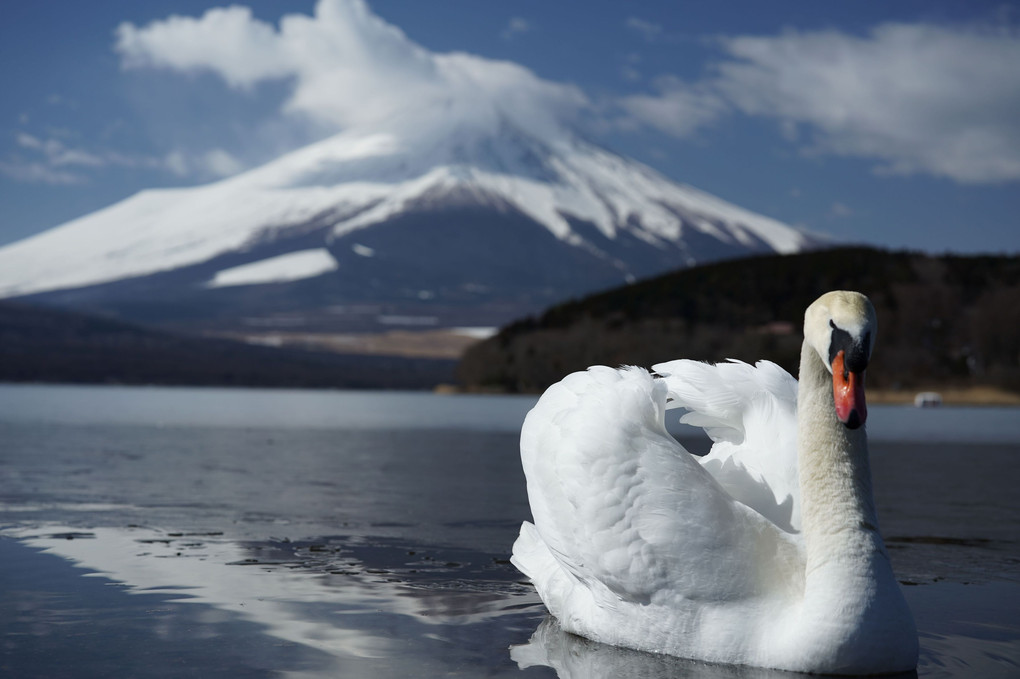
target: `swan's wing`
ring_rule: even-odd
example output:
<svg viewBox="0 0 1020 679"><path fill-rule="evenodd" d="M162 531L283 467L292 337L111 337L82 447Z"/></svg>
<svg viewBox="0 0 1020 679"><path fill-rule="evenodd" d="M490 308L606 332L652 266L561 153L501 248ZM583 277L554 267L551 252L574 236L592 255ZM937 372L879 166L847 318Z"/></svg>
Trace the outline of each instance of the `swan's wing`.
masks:
<svg viewBox="0 0 1020 679"><path fill-rule="evenodd" d="M798 543L758 514L732 499L700 464L669 435L664 426L666 385L643 370L596 367L570 376L548 390L525 420L520 447L536 529L526 523L514 552L514 561L532 578L555 614L556 608L542 588L555 589L553 572L561 569L589 589L598 605L613 606L615 599L669 604L669 598L728 601L759 595L775 587L790 587L791 562L800 560Z"/></svg>
<svg viewBox="0 0 1020 679"><path fill-rule="evenodd" d="M704 428L715 443L710 452L700 462L731 495L786 530L800 530L800 495L797 467L797 381L775 363L761 361L753 366L735 360L714 365L690 360L676 360L654 366L655 372L662 376L668 390L669 408L683 408L688 411L679 421Z"/></svg>

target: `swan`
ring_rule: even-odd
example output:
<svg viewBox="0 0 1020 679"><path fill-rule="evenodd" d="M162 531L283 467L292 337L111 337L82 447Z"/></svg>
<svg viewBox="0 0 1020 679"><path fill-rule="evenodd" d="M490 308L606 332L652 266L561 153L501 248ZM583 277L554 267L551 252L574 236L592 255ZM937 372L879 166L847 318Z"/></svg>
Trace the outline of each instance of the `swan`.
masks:
<svg viewBox="0 0 1020 679"><path fill-rule="evenodd" d="M526 417L521 434L521 456L534 523L524 522L513 548L512 563L533 582L543 602L565 631L606 644L712 662L818 673L861 675L913 670L919 655L914 620L896 580L879 529L873 497L865 423L864 375L875 341L877 323L873 305L860 292L834 291L821 296L806 309L799 382L777 365L763 360L753 366L734 361L714 365L681 359L652 366L657 376L639 368L595 367L570 375L547 390ZM681 422L702 427L714 442L709 454L699 459L687 452L664 428L665 410L685 408Z"/></svg>

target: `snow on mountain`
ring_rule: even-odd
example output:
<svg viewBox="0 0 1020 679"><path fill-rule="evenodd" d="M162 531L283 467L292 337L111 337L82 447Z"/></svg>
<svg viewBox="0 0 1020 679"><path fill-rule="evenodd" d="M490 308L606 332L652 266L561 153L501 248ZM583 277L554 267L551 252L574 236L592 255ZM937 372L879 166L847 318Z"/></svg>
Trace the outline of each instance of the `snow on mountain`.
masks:
<svg viewBox="0 0 1020 679"><path fill-rule="evenodd" d="M350 130L293 152L254 170L205 186L144 191L111 206L0 249L0 296L8 297L95 285L193 266L230 253L244 253L261 244L298 235L312 223L328 222L322 245L388 221L411 210L427 210L454 200L519 212L548 230L557 240L609 262L619 270L620 280L650 274L630 264L611 247L624 233L656 249L677 248L676 267L708 259L693 244L692 236L702 235L738 250L790 253L808 246L812 240L800 231L664 177L649 168L619 156L568 133L534 134L503 118L488 129L465 125L455 116L417 116L413 123ZM235 275L223 270L206 281L215 288ZM332 268L311 269L315 274L326 275Z"/></svg>
<svg viewBox="0 0 1020 679"><path fill-rule="evenodd" d="M314 277L337 269L337 262L325 247L316 249L297 251L218 271L212 280L207 284L210 288L285 282Z"/></svg>

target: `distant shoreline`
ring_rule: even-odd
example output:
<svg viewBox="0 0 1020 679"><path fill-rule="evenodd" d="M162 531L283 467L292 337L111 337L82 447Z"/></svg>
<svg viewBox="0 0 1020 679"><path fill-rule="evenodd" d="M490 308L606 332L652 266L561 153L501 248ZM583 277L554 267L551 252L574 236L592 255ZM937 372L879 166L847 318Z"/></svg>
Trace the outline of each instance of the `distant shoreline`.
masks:
<svg viewBox="0 0 1020 679"><path fill-rule="evenodd" d="M868 403L886 405L913 405L917 394L924 391L937 392L942 398L942 405L951 406L1001 406L1020 407L1020 394L988 386L911 389L867 389L867 397ZM439 384L433 390L440 394L501 395L538 395L542 392L513 392L496 388L465 387L449 384Z"/></svg>
<svg viewBox="0 0 1020 679"><path fill-rule="evenodd" d="M923 391L929 391L937 393L941 396L943 405L960 406L1020 406L1020 395L991 386L973 386L967 387L932 388L909 390L875 389L867 391L867 398L869 402L877 404L913 404L916 395Z"/></svg>

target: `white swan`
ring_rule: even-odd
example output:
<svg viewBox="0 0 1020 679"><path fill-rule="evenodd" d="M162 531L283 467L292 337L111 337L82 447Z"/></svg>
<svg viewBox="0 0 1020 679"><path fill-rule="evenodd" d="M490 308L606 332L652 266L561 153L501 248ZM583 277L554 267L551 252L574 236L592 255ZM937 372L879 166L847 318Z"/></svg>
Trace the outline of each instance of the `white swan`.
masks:
<svg viewBox="0 0 1020 679"><path fill-rule="evenodd" d="M879 531L872 493L866 434L863 378L877 329L873 305L860 293L837 291L821 296L806 310L799 382L770 362L707 364L677 359L654 367L661 380L640 369L595 367L571 375L547 390L525 420L520 446L534 523L525 522L513 549L512 562L532 580L546 605L565 630L603 643L709 661L811 672L867 674L914 669L919 655L914 620L896 581ZM682 421L704 427L715 443L706 458L694 458L663 427L666 408L687 408Z"/></svg>

